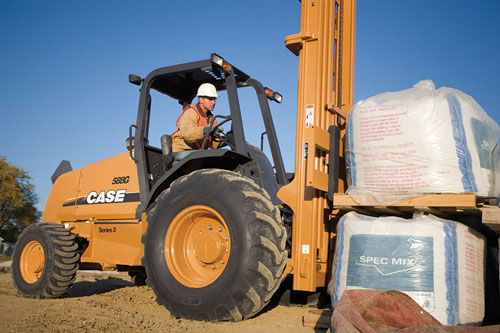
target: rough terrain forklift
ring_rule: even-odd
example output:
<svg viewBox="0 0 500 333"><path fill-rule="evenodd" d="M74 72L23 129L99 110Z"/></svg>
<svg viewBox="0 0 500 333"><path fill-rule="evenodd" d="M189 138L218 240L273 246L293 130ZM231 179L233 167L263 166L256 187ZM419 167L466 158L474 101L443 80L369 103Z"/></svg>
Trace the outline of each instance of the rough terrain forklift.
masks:
<svg viewBox="0 0 500 333"><path fill-rule="evenodd" d="M140 98L136 124L129 127L128 151L74 171L68 161L62 161L52 178L54 183L41 222L28 227L19 237L13 259L13 280L19 292L26 297L48 298L59 297L70 289L78 269L127 270L137 284L146 283L155 291L158 303L163 305L175 316L199 320L239 320L253 316L267 304L285 276L293 274L293 289L312 292L327 285L333 250L334 228L339 215L333 204L334 194L344 192L346 186L342 148L346 116L353 100L354 36L355 1L351 0L302 0L301 33L286 37L286 46L299 57L295 174L286 174L267 100L280 102L281 95L269 89L216 54L205 60L156 69L145 78L129 75L130 82L140 86ZM209 131L228 146L224 149L202 149L173 164L167 139L163 148L150 145L149 130L153 90L177 100L183 106L192 102L199 85L206 82L214 84L218 91L227 91L230 115L214 117L220 122ZM273 161L272 165L262 150L246 142L238 95L239 88L252 87L256 92ZM218 127L231 123L231 130L224 136L217 137Z"/></svg>
<svg viewBox="0 0 500 333"><path fill-rule="evenodd" d="M195 319L220 320L236 320L253 315L263 307L280 284L287 259L286 233L278 207L281 203L276 194L279 188L288 183L285 172L268 103L268 99L281 101L281 96L213 53L209 59L157 69L143 79L130 74L130 82L141 86L137 123L131 126L127 152L72 172L68 162L62 162L52 178L54 184L41 223L30 226L20 236L14 257L13 280L21 294L30 297L56 297L68 290L73 282L77 268L87 268L128 270L139 285L146 279L157 295L159 303L163 304L175 315ZM160 149L149 145L148 129L150 117L152 89L177 100L183 107L192 101L199 86L206 81L214 84L219 91L227 91L231 115L213 117L222 120L210 130L216 141L231 136L226 149L201 149L174 163L170 143ZM259 148L249 145L245 140L237 89L252 86L257 94L276 171ZM230 121L231 129L227 136L221 136L219 128Z"/></svg>

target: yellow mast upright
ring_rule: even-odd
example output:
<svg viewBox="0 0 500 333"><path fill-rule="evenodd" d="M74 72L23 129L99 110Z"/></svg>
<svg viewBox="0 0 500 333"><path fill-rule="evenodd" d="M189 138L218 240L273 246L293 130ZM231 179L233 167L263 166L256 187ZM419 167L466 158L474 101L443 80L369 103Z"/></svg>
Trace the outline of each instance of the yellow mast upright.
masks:
<svg viewBox="0 0 500 333"><path fill-rule="evenodd" d="M328 168L333 166L329 165L330 143L329 126L338 125L341 131L339 166L341 170L338 185L338 192L344 192L346 186L342 143L345 130L345 119L353 103L355 23L355 0L301 0L301 26L300 33L286 37L285 42L288 49L299 57L297 119L294 180L279 191L278 197L293 210L292 254L290 264L294 275L293 286L295 290L313 291L327 283L327 260L333 253L330 248L335 216L332 212L327 199L328 183Z"/></svg>

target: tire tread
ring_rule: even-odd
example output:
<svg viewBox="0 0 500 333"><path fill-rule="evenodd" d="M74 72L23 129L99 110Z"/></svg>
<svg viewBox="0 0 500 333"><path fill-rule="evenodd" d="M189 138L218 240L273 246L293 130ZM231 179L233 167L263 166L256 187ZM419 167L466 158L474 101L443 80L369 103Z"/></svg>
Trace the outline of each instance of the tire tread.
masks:
<svg viewBox="0 0 500 333"><path fill-rule="evenodd" d="M75 240L75 235L63 226L59 224L45 222L32 224L22 232L18 239L18 243L25 238L29 240L32 235L39 234L43 234L49 245L49 249L44 249L45 255L54 254L51 258L46 259L46 265L49 264L49 267L45 267L41 277L36 283L40 283L40 286L34 290L27 291L23 286L26 284L22 279L20 272L19 264L20 253L16 256L14 253L12 276L16 287L21 295L30 298L58 298L65 294L71 287L76 277L76 273L79 267L79 254L77 253L78 245ZM23 251L16 246L16 251ZM49 275L44 277L47 273Z"/></svg>
<svg viewBox="0 0 500 333"><path fill-rule="evenodd" d="M144 256L141 263L146 269L147 278L146 282L154 291L157 296L157 303L166 307L173 315L195 320L206 318L211 321L221 321L225 320L238 321L254 316L268 304L272 296L281 283L286 262L287 254L286 247L286 230L281 221L279 209L272 204L269 194L252 180L232 171L217 169L201 169L179 178L158 196L148 212L148 228L141 238L146 249L149 236L150 228L162 213L160 206L167 205L166 199L172 191L182 188L191 186L201 181L209 183L225 183L227 191L239 196L248 224L249 236L251 240L250 250L252 267L246 267L242 276L247 277L238 285L231 298L234 302L228 302L216 305L208 313L190 312L174 308L160 295L158 282L152 278L148 270L149 263ZM263 256L256 255L263 251L270 254ZM258 277L256 283L252 277Z"/></svg>

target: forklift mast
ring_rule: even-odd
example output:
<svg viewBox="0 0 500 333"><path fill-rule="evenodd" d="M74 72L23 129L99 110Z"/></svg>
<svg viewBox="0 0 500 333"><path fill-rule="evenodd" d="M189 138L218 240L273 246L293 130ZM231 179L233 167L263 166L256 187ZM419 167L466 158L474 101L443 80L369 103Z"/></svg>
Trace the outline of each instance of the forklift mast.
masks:
<svg viewBox="0 0 500 333"><path fill-rule="evenodd" d="M300 33L285 37L286 47L299 58L297 117L295 160L295 173L293 181L279 190L278 196L293 212L292 252L289 261L293 275L293 290L315 291L317 287L325 286L328 278L328 259L333 260L333 240L337 211L332 210L333 193L343 193L347 187L342 143L345 132L345 121L353 102L355 23L355 0L301 0L301 24Z"/></svg>

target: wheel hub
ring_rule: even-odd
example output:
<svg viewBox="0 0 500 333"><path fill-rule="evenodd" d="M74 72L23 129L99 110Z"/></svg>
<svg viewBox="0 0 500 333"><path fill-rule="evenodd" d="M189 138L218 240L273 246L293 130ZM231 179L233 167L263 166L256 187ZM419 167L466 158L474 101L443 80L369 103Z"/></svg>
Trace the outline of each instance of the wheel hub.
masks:
<svg viewBox="0 0 500 333"><path fill-rule="evenodd" d="M32 240L26 244L22 251L20 261L20 268L21 274L26 283L32 284L38 281L41 276L43 272L45 261L45 257L44 250L42 246L38 241Z"/></svg>
<svg viewBox="0 0 500 333"><path fill-rule="evenodd" d="M204 233L196 243L194 247L196 255L200 261L206 264L211 264L216 262L220 260L224 254L224 250L225 250L222 237L221 237L213 232L207 232L209 233Z"/></svg>
<svg viewBox="0 0 500 333"><path fill-rule="evenodd" d="M165 259L169 269L178 282L188 287L195 288L204 287L214 282L223 272L230 256L230 234L226 223L217 211L207 206L197 205L186 208L178 213L171 223L165 237Z"/></svg>

